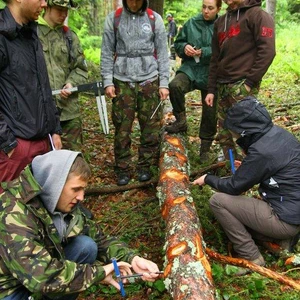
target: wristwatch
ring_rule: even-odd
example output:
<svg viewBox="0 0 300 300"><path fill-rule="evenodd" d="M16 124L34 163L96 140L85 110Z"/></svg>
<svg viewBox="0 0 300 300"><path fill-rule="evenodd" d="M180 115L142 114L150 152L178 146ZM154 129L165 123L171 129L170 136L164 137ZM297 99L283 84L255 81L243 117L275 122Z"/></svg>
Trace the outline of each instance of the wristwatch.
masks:
<svg viewBox="0 0 300 300"><path fill-rule="evenodd" d="M16 139L15 141L14 141L7 146L2 149L4 153L5 152L7 154L12 150L17 147L18 142L17 141Z"/></svg>

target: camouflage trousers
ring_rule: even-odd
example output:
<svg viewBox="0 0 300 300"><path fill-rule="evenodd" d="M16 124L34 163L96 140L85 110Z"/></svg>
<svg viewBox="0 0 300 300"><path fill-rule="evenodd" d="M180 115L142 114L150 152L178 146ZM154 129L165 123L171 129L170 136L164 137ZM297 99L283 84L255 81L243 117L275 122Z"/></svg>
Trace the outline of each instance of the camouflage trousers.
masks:
<svg viewBox="0 0 300 300"><path fill-rule="evenodd" d="M136 113L140 128L140 144L138 150L138 169L144 169L148 168L152 165L158 165L159 151L162 122L162 108L161 106L151 120L150 118L160 101L158 80L133 83L119 81L115 79L114 82L117 97L113 99L112 108L112 119L115 129L114 143L115 169L116 173L123 172L129 172L131 168L131 138L132 128Z"/></svg>
<svg viewBox="0 0 300 300"><path fill-rule="evenodd" d="M228 150L232 148L235 157L241 158L241 148L237 147L231 132L227 129L224 128L224 121L226 117L226 113L227 109L231 107L236 103L246 97L251 95L256 96L259 91L259 85L254 87L248 92L245 87L245 80L241 80L234 83L227 84L223 84L219 83L218 86L218 127L219 125L218 139L222 148L225 158L229 160L229 155Z"/></svg>
<svg viewBox="0 0 300 300"><path fill-rule="evenodd" d="M63 121L59 122L61 123L62 131L63 132L61 137L62 141L63 149L66 149L76 151L82 151L83 138L82 133L82 121L80 117L78 117L71 120Z"/></svg>

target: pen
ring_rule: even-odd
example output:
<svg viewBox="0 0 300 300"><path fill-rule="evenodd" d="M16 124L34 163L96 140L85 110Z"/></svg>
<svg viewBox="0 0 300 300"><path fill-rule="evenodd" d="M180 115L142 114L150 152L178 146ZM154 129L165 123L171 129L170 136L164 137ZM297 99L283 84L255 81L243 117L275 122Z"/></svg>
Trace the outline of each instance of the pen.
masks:
<svg viewBox="0 0 300 300"><path fill-rule="evenodd" d="M230 164L231 166L232 174L235 174L235 172L234 159L232 149L227 150L229 151Z"/></svg>
<svg viewBox="0 0 300 300"><path fill-rule="evenodd" d="M165 272L161 271L157 271L159 272L151 272L141 273L131 274L133 275L120 276L121 279L132 278L145 276L143 275L148 274L162 274Z"/></svg>
<svg viewBox="0 0 300 300"><path fill-rule="evenodd" d="M117 263L116 258L113 258L111 259L113 264L116 277L118 280L118 282L120 286L120 290L122 297L125 297L126 295L122 280L122 279L119 268L118 267Z"/></svg>

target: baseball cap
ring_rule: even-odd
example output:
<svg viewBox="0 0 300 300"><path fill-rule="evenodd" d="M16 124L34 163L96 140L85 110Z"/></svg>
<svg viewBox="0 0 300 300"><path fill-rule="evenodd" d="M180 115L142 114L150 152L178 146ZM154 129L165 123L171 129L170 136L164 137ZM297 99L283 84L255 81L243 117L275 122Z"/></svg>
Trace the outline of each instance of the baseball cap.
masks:
<svg viewBox="0 0 300 300"><path fill-rule="evenodd" d="M47 0L47 4L50 6L55 6L53 5L69 8L75 8L79 5L72 0Z"/></svg>

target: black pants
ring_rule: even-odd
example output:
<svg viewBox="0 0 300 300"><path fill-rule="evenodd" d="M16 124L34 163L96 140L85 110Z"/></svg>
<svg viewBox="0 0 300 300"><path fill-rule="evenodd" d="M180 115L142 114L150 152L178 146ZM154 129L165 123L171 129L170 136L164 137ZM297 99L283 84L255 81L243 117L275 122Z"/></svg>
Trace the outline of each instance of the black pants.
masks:
<svg viewBox="0 0 300 300"><path fill-rule="evenodd" d="M178 114L185 111L185 94L194 90L195 90L191 81L185 73L178 73L173 80L169 83L170 96L170 100L172 104L173 108L173 112ZM200 125L199 134L200 139L213 140L217 130L217 118L216 101L214 101L213 107L209 107L205 102L205 98L207 94L207 90L201 90L202 112Z"/></svg>

